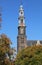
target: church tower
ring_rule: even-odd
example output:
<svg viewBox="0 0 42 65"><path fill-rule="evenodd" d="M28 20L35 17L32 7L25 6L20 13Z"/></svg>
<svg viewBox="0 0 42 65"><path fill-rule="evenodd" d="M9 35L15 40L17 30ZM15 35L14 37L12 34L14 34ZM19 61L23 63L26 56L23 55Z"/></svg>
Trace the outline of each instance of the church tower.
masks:
<svg viewBox="0 0 42 65"><path fill-rule="evenodd" d="M20 5L19 14L18 22L19 22L18 26L18 30L17 43L17 52L22 50L22 49L27 47L27 41L26 32L26 28L25 21L24 12L23 5Z"/></svg>

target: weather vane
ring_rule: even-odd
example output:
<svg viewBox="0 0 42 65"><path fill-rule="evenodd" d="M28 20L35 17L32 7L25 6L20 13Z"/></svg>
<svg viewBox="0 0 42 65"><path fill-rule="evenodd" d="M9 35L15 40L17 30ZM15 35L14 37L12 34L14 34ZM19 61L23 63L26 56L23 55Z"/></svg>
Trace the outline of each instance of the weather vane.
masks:
<svg viewBox="0 0 42 65"><path fill-rule="evenodd" d="M2 7L0 7L0 30L2 26L1 27L2 23Z"/></svg>
<svg viewBox="0 0 42 65"><path fill-rule="evenodd" d="M22 0L20 0L21 6L22 4Z"/></svg>

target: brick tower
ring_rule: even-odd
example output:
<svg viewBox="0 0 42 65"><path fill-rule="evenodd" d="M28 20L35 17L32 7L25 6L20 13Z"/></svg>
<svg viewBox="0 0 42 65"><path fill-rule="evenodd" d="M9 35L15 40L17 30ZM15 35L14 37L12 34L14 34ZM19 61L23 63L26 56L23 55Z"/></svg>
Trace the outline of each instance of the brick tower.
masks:
<svg viewBox="0 0 42 65"><path fill-rule="evenodd" d="M22 50L23 48L27 47L27 43L26 30L25 21L24 12L23 5L20 5L19 14L18 22L19 21L18 27L18 31L17 42L17 52Z"/></svg>

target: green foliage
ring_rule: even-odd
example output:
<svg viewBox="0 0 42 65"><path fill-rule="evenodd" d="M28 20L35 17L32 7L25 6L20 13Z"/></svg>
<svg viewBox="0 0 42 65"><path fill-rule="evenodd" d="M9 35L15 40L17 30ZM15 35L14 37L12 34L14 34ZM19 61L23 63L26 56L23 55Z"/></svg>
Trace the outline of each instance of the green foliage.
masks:
<svg viewBox="0 0 42 65"><path fill-rule="evenodd" d="M11 42L10 40L6 35L2 34L1 36L0 34L0 65L11 65L13 64L9 61L12 60L10 58L12 54L13 56L13 50L10 46Z"/></svg>
<svg viewBox="0 0 42 65"><path fill-rule="evenodd" d="M15 65L42 65L42 45L38 45L37 47L36 45L34 46L28 47L24 49L18 53L16 58Z"/></svg>

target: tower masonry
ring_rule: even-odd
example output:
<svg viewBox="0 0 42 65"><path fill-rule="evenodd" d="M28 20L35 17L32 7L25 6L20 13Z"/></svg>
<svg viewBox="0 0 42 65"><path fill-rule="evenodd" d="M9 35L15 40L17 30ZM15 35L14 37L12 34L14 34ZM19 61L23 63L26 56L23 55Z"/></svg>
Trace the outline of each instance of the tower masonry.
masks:
<svg viewBox="0 0 42 65"><path fill-rule="evenodd" d="M27 41L26 32L26 28L25 21L24 12L23 5L20 5L19 13L18 24L19 22L18 26L18 30L17 43L17 52L22 50L23 48L27 47Z"/></svg>

